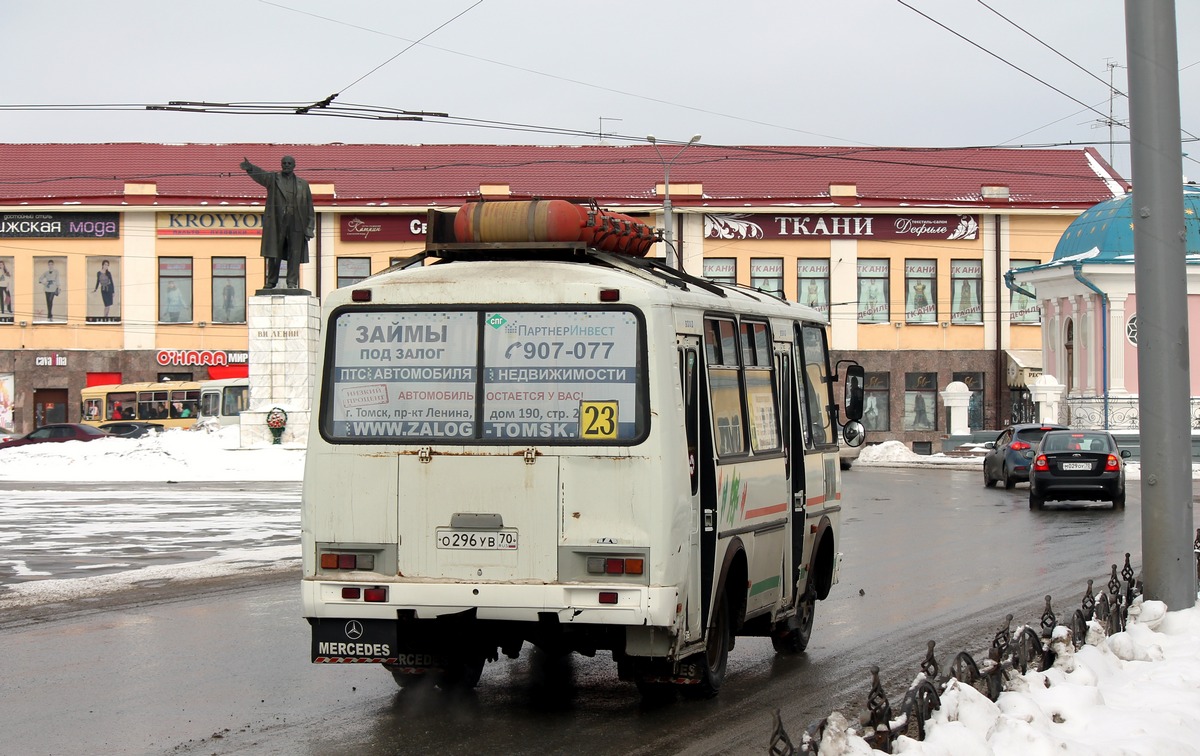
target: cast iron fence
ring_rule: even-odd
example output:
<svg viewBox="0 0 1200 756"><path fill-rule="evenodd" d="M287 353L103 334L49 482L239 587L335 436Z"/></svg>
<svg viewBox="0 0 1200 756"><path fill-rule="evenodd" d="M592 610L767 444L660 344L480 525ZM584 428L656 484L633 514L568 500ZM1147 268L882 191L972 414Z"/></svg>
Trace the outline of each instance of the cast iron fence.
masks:
<svg viewBox="0 0 1200 756"><path fill-rule="evenodd" d="M986 659L980 663L966 651L956 654L944 673L935 655L935 642L930 640L916 680L904 694L898 706L893 707L879 679L879 666L872 666L866 713L859 718L864 739L876 750L892 754L892 746L902 734L924 741L928 721L941 704L941 695L952 680L974 687L994 702L998 699L1012 673L1024 674L1031 669L1046 670L1054 664L1053 633L1060 624L1047 594L1038 632L1026 624L1012 630L1013 615L1007 615L1005 622L994 634ZM1126 553L1123 569L1113 563L1106 590L1097 598L1093 592L1093 581L1089 579L1080 607L1074 610L1066 625L1070 630L1072 643L1077 650L1086 643L1089 622L1095 620L1109 636L1126 629L1130 604L1143 592L1130 563L1130 554ZM827 717L810 725L801 737L799 745L794 745L776 708L769 751L772 756L819 753L819 745L828 721ZM1198 528L1194 546L1197 554L1197 577L1200 581L1200 532Z"/></svg>

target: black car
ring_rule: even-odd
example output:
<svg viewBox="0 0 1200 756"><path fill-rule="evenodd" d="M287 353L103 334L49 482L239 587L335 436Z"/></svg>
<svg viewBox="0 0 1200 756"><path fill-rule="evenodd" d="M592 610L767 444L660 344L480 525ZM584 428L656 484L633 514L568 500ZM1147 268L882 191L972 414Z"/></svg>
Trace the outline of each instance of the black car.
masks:
<svg viewBox="0 0 1200 756"><path fill-rule="evenodd" d="M1031 509L1041 509L1046 500L1089 500L1112 501L1114 508L1123 509L1126 502L1124 460L1132 455L1129 450L1120 450L1110 433L1100 430L1047 432L1036 447L1029 475L1030 488L1029 503Z"/></svg>
<svg viewBox="0 0 1200 756"><path fill-rule="evenodd" d="M1065 430L1066 426L1050 423L1028 423L1011 425L998 435L996 440L988 445L988 450L983 460L983 478L986 487L993 487L998 481L1003 482L1006 489L1012 489L1017 482L1023 482L1029 479L1028 473L1033 450L1047 432L1053 430Z"/></svg>
<svg viewBox="0 0 1200 756"><path fill-rule="evenodd" d="M157 423L130 421L116 421L102 424L98 427L114 436L130 438L137 438L162 431L164 426Z"/></svg>
<svg viewBox="0 0 1200 756"><path fill-rule="evenodd" d="M0 444L0 448L13 448L27 445L45 443L56 443L76 440L81 441L90 441L102 438L108 438L110 434L90 425L73 423L59 423L42 426L24 436L10 439Z"/></svg>

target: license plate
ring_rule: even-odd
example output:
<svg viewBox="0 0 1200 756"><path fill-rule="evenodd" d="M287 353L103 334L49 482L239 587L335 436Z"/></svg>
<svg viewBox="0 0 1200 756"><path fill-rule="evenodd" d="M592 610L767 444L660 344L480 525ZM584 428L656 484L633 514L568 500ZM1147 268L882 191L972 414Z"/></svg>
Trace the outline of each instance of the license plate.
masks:
<svg viewBox="0 0 1200 756"><path fill-rule="evenodd" d="M436 529L436 547L442 549L493 550L516 550L518 546L518 533L516 529L489 530L485 531L471 530Z"/></svg>
<svg viewBox="0 0 1200 756"><path fill-rule="evenodd" d="M1061 469L1068 471L1083 471L1090 470L1092 466L1091 463L1085 462L1063 462L1061 465Z"/></svg>

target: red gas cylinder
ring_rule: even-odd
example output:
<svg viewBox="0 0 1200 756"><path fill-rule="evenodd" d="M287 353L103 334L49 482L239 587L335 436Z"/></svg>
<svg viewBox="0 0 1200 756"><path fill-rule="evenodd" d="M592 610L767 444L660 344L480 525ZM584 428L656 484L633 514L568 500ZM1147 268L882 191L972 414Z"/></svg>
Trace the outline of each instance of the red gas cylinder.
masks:
<svg viewBox="0 0 1200 756"><path fill-rule="evenodd" d="M598 249L638 256L643 256L657 239L652 228L628 216L605 211L595 206L585 206L562 200L500 201L468 202L458 210L454 221L455 237L458 242L583 242Z"/></svg>

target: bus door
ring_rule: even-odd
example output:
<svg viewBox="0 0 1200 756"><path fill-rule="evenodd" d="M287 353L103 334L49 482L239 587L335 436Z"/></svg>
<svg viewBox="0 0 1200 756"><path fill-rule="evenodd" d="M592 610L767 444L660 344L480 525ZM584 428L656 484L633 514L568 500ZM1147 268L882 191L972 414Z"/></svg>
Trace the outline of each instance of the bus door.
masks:
<svg viewBox="0 0 1200 756"><path fill-rule="evenodd" d="M839 468L838 447L833 421L827 349L823 327L819 323L796 325L796 396L802 410L805 457L804 469L806 514L810 518L821 515L826 508L836 506Z"/></svg>
<svg viewBox="0 0 1200 756"><path fill-rule="evenodd" d="M802 589L798 584L804 564L804 540L806 529L805 496L804 421L803 409L804 401L798 401L794 389L803 383L796 380L795 365L792 354L782 351L777 357L778 395L781 399L780 413L784 447L787 454L787 471L791 495L789 566L791 578L785 582L783 600L786 606L792 604Z"/></svg>
<svg viewBox="0 0 1200 756"><path fill-rule="evenodd" d="M685 421L690 493L695 515L692 542L693 553L698 552L698 565L693 558L692 576L689 581L689 596L700 596L701 623L696 627L689 626L689 631L701 632L706 626L711 599L717 536L715 477L711 439L702 439L701 428L708 427L701 411L707 404L703 399L706 394L700 360L700 344L698 338L691 336L678 336L679 362Z"/></svg>

